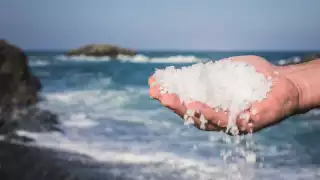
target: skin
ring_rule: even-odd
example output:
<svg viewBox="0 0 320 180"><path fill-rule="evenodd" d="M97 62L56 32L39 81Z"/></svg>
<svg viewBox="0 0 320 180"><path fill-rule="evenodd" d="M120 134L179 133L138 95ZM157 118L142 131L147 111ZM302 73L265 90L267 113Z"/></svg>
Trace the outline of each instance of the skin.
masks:
<svg viewBox="0 0 320 180"><path fill-rule="evenodd" d="M306 89L301 86L302 82L298 80L296 81L297 77L301 77L304 71L303 71L301 67L293 66L286 68L273 65L263 58L256 56L238 56L232 57L232 61L239 61L248 63L256 68L257 71L263 74L272 78L273 84L272 90L268 93L267 98L260 102L253 103L251 107L242 113L248 113L250 117L248 122L238 116L236 122L239 128L241 134L259 131L270 126L278 123L292 115L306 111L312 107L307 107L310 103L305 102L303 98L302 91ZM218 131L225 130L227 123L227 118L228 112L223 112L221 111L217 112L212 108L202 103L198 102L187 104L181 104L179 98L174 94L167 94L161 95L159 91L159 86L154 78L151 76L148 81L150 88L149 92L151 97L159 101L164 106L170 109L182 118L188 109L195 109L199 111L193 118L195 122L195 127L200 128L200 123L199 118L201 113L208 121L205 128L200 130L208 131Z"/></svg>

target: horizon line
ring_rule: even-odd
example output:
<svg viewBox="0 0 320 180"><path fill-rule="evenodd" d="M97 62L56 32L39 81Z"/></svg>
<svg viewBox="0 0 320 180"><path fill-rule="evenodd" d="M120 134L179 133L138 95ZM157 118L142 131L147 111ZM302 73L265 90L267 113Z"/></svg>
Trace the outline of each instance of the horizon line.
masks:
<svg viewBox="0 0 320 180"><path fill-rule="evenodd" d="M133 51L140 52L320 52L320 49L251 49L253 50L247 49L240 49L230 50L206 49L136 49L132 48ZM67 52L74 48L64 49L58 49L54 48L50 49L38 49L20 48L23 50L27 52Z"/></svg>

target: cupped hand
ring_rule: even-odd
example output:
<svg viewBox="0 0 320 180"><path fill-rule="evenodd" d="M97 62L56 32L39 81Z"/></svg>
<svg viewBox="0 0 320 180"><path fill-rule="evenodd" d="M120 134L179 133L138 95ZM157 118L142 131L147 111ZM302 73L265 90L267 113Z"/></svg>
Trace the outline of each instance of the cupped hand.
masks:
<svg viewBox="0 0 320 180"><path fill-rule="evenodd" d="M230 58L233 61L238 61L245 62L255 67L257 71L263 74L267 77L271 77L273 82L272 90L268 93L267 98L260 102L253 103L250 108L246 110L238 115L236 122L241 134L245 134L251 132L256 132L262 129L278 123L280 122L297 111L299 100L299 93L298 89L290 79L286 77L285 73L282 73L280 67L273 65L263 58L256 56L238 56ZM152 76L151 76L148 81L150 89L149 92L151 97L160 101L162 105L170 109L182 118L186 113L188 109L196 110L197 113L192 117L195 123L194 125L201 130L210 131L220 131L226 129L228 121L228 112L218 111L200 102L193 102L188 104L182 103L177 95L173 94L160 94L160 86ZM205 126L201 126L200 117L201 113L208 122ZM246 114L247 116L239 115L241 114ZM225 58L220 61L226 60Z"/></svg>

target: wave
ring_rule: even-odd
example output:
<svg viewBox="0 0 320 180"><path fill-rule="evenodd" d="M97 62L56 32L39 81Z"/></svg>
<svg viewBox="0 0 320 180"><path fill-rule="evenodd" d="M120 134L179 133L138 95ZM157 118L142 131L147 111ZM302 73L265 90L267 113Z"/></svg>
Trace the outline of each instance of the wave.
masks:
<svg viewBox="0 0 320 180"><path fill-rule="evenodd" d="M154 149L156 151L150 151L146 152L142 146L133 146L130 144L123 145L130 148L129 149L120 147L116 148L110 148L111 143L114 146L120 142L115 141L101 140L101 142L88 140L74 140L57 133L47 133L39 134L22 131L16 132L20 135L32 137L38 141L32 145L36 146L45 147L53 149L62 150L73 153L78 153L89 156L98 162L105 163L112 163L125 165L127 166L118 166L107 169L112 171L111 172L123 174L130 168L130 177L140 177L137 179L150 179L151 176L154 180L171 179L177 179L192 180L194 179L209 180L213 177L218 180L233 179L258 179L262 180L273 179L278 179L281 172L281 178L294 180L303 179L312 179L319 176L319 167L311 167L307 169L303 167L294 167L296 171L292 171L292 168L284 167L249 167L244 164L232 164L228 166L218 159L213 159L211 158L207 161L192 158L192 157L181 156L177 154Z"/></svg>
<svg viewBox="0 0 320 180"><path fill-rule="evenodd" d="M47 61L39 59L33 59L29 58L32 60L29 61L29 65L32 66L36 66L37 67L42 66L46 66L51 64Z"/></svg>
<svg viewBox="0 0 320 180"><path fill-rule="evenodd" d="M40 136L37 134L23 131L19 131L18 134L35 137L39 143L33 144L36 146L44 147L78 153L87 155L99 162L104 163L110 163L125 164L132 167L130 170L130 177L141 177L138 179L150 179L147 177L152 177L152 179L179 179L192 180L195 176L199 179L206 180L212 179L212 175L217 179L225 179L229 172L222 166L220 161L212 160L210 163L202 161L184 157L168 152L157 151L153 152L143 152L139 151L141 147L137 147L131 146L129 150L121 149L107 149L98 142L86 141L77 141L71 140L59 134L43 134ZM128 170L120 166L112 169L120 173ZM106 144L117 144L117 142L106 142ZM171 178L175 176L177 178Z"/></svg>
<svg viewBox="0 0 320 180"><path fill-rule="evenodd" d="M195 63L202 62L206 59L197 58L196 56L186 56L180 55L164 57L150 57L140 54L133 56L122 55L118 55L115 59L121 62L143 63ZM57 58L55 59L64 60L83 61L109 61L113 59L109 57L97 57L81 55L77 56L70 56L60 55L55 57Z"/></svg>
<svg viewBox="0 0 320 180"><path fill-rule="evenodd" d="M86 84L87 88L75 91L74 89L51 92L43 92L47 100L38 104L44 109L51 110L59 115L65 134L49 133L36 134L19 130L18 134L32 137L37 140L35 145L66 150L86 154L101 162L119 162L132 165L146 164L143 169L137 169L132 175L136 177L159 179L185 179L217 179L226 179L228 175L233 174L232 170L222 164L224 163L219 155L215 155L223 145L218 134L212 134L212 140L208 140L208 134L200 132L194 129L189 129L185 132L180 131L183 124L174 114L161 106L150 109L139 109L137 104L151 105L149 99L147 87L128 86L120 89L112 89L113 81L109 78L94 79ZM270 157L278 157L291 153L290 148L283 148L275 143L270 146L261 145L256 147L260 153ZM271 167L264 169L256 169L265 177L257 176L262 179L278 179L280 169ZM311 173L309 172L297 173L300 169L291 170L281 169L281 175L287 179L298 179ZM239 164L236 168L243 168L238 171L245 174L249 170L247 166ZM146 61L146 56L137 55L139 62ZM194 57L192 56L171 56L178 61L185 57ZM168 58L148 58L159 61L167 61ZM127 169L118 169L118 172L123 172ZM136 108L129 105L135 102ZM85 59L76 59L80 61L89 61ZM129 61L135 60L131 56ZM169 176L160 178L156 176ZM96 60L92 57L91 62ZM105 61L108 59L98 58ZM70 60L67 56L65 60ZM124 59L129 57L120 57Z"/></svg>
<svg viewBox="0 0 320 180"><path fill-rule="evenodd" d="M293 58L283 59L282 59L277 62L279 64L277 65L281 65L294 64L299 63L303 60L299 57L291 57Z"/></svg>
<svg viewBox="0 0 320 180"><path fill-rule="evenodd" d="M72 56L59 55L55 57L56 59L61 60L65 60L80 61L109 61L110 59L110 57L106 56L97 57L89 56L82 55Z"/></svg>
<svg viewBox="0 0 320 180"><path fill-rule="evenodd" d="M184 56L180 55L165 57L153 57L151 58L147 56L143 55L137 55L132 57L124 55L120 55L116 58L119 59L121 61L126 61L138 63L191 63L202 62L202 60L194 56Z"/></svg>

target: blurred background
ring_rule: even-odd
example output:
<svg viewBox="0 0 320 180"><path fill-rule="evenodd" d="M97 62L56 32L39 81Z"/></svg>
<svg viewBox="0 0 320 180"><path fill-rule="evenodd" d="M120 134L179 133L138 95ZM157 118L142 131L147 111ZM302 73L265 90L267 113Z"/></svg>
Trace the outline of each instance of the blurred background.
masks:
<svg viewBox="0 0 320 180"><path fill-rule="evenodd" d="M299 63L315 59L320 56L320 1L286 0L252 1L248 0L236 1L229 0L203 1L184 0L170 1L140 0L132 1L90 0L92 1L70 0L41 1L1 0L0 5L0 61L1 117L0 132L2 136L0 147L0 179L115 179L191 180L196 179L270 179L277 180L320 179L320 145L317 138L320 131L319 112L315 110L308 113L290 118L279 125L269 128L250 137L244 137L238 147L231 143L233 139L219 132L204 132L192 127L185 126L179 117L148 96L147 78L157 69L172 65L179 67L239 55L257 55L265 58L274 64L281 65ZM248 161L248 157L253 157L254 161Z"/></svg>

